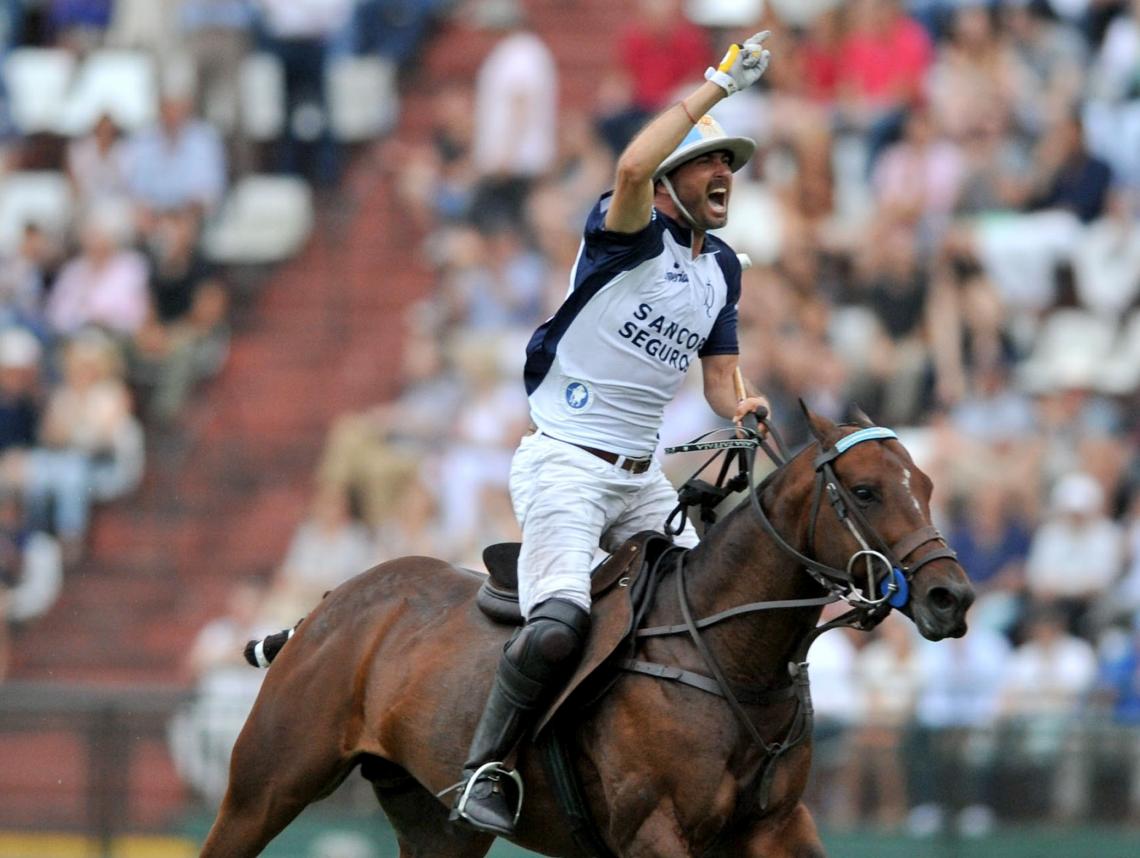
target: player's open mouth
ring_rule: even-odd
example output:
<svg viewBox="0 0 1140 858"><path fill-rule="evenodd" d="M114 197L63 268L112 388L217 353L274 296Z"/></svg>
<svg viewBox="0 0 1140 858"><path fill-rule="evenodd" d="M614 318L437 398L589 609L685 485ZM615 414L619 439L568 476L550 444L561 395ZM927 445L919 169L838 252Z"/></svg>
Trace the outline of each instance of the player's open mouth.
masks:
<svg viewBox="0 0 1140 858"><path fill-rule="evenodd" d="M710 210L716 215L721 216L726 215L727 211L727 206L728 192L726 188L720 188L709 191L708 196L708 202Z"/></svg>

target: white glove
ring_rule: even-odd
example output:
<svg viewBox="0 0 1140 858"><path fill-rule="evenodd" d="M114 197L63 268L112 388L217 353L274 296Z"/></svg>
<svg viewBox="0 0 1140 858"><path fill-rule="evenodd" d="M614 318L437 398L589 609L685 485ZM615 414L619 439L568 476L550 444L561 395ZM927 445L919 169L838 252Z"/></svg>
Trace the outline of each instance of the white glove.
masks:
<svg viewBox="0 0 1140 858"><path fill-rule="evenodd" d="M763 47L763 43L770 35L770 31L765 30L752 36L741 45L732 44L718 67L706 69L705 78L715 83L731 95L752 85L761 77L768 66L771 52Z"/></svg>

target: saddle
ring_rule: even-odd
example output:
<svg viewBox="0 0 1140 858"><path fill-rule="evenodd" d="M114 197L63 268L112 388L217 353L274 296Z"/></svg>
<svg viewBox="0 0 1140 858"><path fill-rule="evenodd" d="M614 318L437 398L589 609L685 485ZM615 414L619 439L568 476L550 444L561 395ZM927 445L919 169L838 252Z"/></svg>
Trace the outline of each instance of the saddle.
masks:
<svg viewBox="0 0 1140 858"><path fill-rule="evenodd" d="M636 598L647 594L636 585L647 577L646 571L656 566L666 554L679 549L669 537L654 531L642 531L629 539L613 554L591 572L592 622L589 638L577 669L561 693L547 709L536 725L533 736L538 737L565 702L632 635ZM517 565L520 547L519 543L501 543L487 547L482 557L490 575L477 592L476 603L483 613L498 624L521 627L523 621L518 604L517 581Z"/></svg>

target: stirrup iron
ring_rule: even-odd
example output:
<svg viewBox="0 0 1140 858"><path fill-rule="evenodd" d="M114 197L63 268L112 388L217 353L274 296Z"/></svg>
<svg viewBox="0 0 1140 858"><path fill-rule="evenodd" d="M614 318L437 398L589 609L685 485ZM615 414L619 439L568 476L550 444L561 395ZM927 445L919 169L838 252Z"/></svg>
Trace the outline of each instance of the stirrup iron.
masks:
<svg viewBox="0 0 1140 858"><path fill-rule="evenodd" d="M482 778L497 784L504 777L510 779L513 783L517 791L517 800L515 806L512 825L517 825L523 803L524 791L522 779L517 770L509 769L501 762L491 761L478 767L463 785L463 790L454 806L454 814L463 820L474 823L467 815L466 808L474 788Z"/></svg>

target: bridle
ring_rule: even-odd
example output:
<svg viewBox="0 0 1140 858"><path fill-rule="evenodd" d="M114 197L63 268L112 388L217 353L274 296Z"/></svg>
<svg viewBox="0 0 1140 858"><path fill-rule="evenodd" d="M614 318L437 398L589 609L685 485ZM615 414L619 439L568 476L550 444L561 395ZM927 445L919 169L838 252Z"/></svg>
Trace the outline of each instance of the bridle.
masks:
<svg viewBox="0 0 1140 858"><path fill-rule="evenodd" d="M765 434L752 429L715 430L681 446L667 448L665 452L717 451L682 487L679 504L667 522L666 530L674 536L684 527L686 508L699 504L705 524L715 521L714 507L729 494L749 486L750 505L756 518L781 551L795 558L830 595L851 605L854 611L845 624L867 629L877 625L892 607L901 608L909 602L911 581L921 568L938 559L956 560L956 555L936 527L929 525L916 529L893 544L888 545L862 512L859 503L835 473L834 462L850 449L864 442L897 440L897 434L889 428L874 426L860 428L840 438L831 448L820 448L813 461L814 477L806 550L813 553L818 521L824 498L859 546L842 569L826 564L791 545L771 521L761 499L767 486L793 461L778 431L764 418ZM755 482L756 449L763 450L777 467L756 486ZM706 467L724 452L728 452L715 485L697 479ZM712 434L730 430L744 436L706 442ZM922 547L935 541L939 546L906 563ZM734 457L739 464L739 473L730 480L725 480ZM775 441L775 449L766 442L765 433ZM861 570L866 575L861 582L855 578Z"/></svg>
<svg viewBox="0 0 1140 858"><path fill-rule="evenodd" d="M694 617L688 599L685 580L687 550L675 549L675 583L682 623L644 628L641 621L659 579L651 574L642 589L643 596L633 624L635 640L684 634L689 637L708 669L708 674L633 657L619 661L619 669L687 685L723 698L761 753L755 775L761 809L768 807L775 761L810 736L812 715L806 655L813 641L829 629L845 626L862 630L872 630L894 608L903 608L909 599L910 584L916 572L935 559L957 559L938 530L928 524L889 546L858 508L859 504L835 473L834 461L859 443L898 439L892 429L865 426L840 438L832 447L824 449L821 441L813 465L815 472L806 550L813 551L818 520L824 497L859 545L842 570L807 555L788 542L771 521L760 499L769 485L793 460L777 430L762 416L758 419L765 429L715 430L681 446L666 448L665 453L716 451L679 490L679 503L666 522L665 532L675 536L683 529L689 507L699 506L704 523L715 523L717 506L730 494L748 488L752 512L777 546L798 561L825 590L825 596L757 602L739 605L699 619ZM780 687L746 687L731 683L702 634L705 629L735 617L777 610L815 609L842 600L852 609L803 635L788 664L788 684ZM743 705L773 705L786 701L793 703L793 713L782 739L766 742ZM757 448L763 450L777 467L757 485L755 478ZM700 480L700 474L721 455L726 453L715 484ZM920 548L934 541L942 544L906 565L905 561ZM724 430L742 436L709 441L705 439ZM865 584L856 583L856 568L862 563L867 571ZM738 474L728 479L733 460L739 464Z"/></svg>

